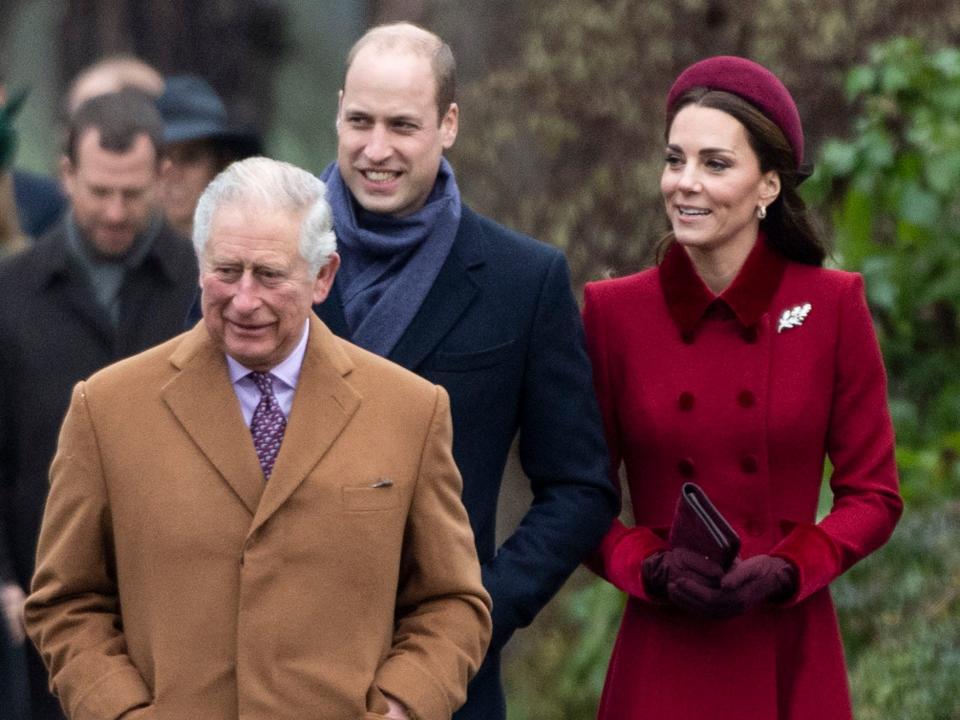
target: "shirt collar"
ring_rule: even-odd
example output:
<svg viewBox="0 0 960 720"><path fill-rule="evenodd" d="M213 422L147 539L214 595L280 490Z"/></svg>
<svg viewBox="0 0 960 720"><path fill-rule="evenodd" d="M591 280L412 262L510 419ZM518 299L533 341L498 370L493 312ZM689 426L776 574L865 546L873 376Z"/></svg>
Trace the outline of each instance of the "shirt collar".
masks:
<svg viewBox="0 0 960 720"><path fill-rule="evenodd" d="M729 287L717 296L707 287L696 271L686 251L676 241L671 245L659 267L660 282L669 311L675 323L685 336L693 333L707 311L717 301L729 307L744 328L754 327L766 311L780 283L788 261L770 247L762 231L740 270Z"/></svg>
<svg viewBox="0 0 960 720"><path fill-rule="evenodd" d="M309 318L304 323L304 329L300 340L294 349L281 363L270 369L269 374L276 378L290 388L295 389L297 385L306 349L309 332ZM234 384L248 375L253 371L226 354L226 359L229 371L230 381Z"/></svg>

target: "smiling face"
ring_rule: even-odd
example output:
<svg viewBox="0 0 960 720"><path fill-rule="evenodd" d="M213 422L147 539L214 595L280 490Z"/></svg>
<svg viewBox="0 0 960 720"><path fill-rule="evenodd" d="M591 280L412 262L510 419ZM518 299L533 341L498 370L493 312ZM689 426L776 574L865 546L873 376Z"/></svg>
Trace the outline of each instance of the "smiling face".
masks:
<svg viewBox="0 0 960 720"><path fill-rule="evenodd" d="M201 262L202 305L204 322L212 339L227 354L251 370L268 371L284 360L298 344L312 304L326 300L338 266L338 256L334 253L316 276L312 276L306 261L299 252L299 233L304 214L275 209L226 204L215 212Z"/></svg>
<svg viewBox="0 0 960 720"><path fill-rule="evenodd" d="M456 104L452 104L438 123L436 100L436 83L429 59L413 52L400 49L387 49L371 44L358 51L348 71L340 98L337 121L338 137L338 164L341 175L358 203L368 211L401 218L419 210L424 204L435 183L443 150L452 146L457 135L458 111Z"/></svg>
<svg viewBox="0 0 960 720"><path fill-rule="evenodd" d="M756 240L759 224L756 211L760 205L767 206L775 200L779 192L780 182L776 171L761 172L759 159L750 145L744 126L732 116L720 110L689 104L677 113L670 128L661 185L661 191L676 240L692 254L719 253L742 260L746 257Z"/></svg>

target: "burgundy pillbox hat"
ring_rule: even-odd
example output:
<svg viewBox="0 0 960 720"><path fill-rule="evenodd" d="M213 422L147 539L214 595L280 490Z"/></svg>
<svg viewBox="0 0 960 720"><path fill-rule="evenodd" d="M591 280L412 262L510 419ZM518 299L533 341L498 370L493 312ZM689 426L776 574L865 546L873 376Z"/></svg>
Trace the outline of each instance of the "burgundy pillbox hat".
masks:
<svg viewBox="0 0 960 720"><path fill-rule="evenodd" d="M779 127L793 149L798 169L803 161L804 144L802 127L798 111L792 96L780 80L768 69L750 60L735 56L716 56L695 63L682 72L671 87L667 100L667 111L671 110L674 104L684 93L693 88L700 87L728 92L738 96L756 106L765 116Z"/></svg>

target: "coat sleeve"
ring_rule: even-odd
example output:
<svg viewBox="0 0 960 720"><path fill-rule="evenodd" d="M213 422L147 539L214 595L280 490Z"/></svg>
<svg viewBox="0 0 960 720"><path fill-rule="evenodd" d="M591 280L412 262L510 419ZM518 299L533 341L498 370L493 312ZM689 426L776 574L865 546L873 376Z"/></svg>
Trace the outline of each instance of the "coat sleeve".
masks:
<svg viewBox="0 0 960 720"><path fill-rule="evenodd" d="M521 400L519 431L519 460L532 488L533 500L514 533L503 543L494 559L483 567L484 583L493 598L494 633L491 646L500 649L516 629L528 625L605 533L620 504L606 474L608 460L587 357L579 312L571 290L568 267L561 253L554 253L544 275L531 328Z"/></svg>
<svg viewBox="0 0 960 720"><path fill-rule="evenodd" d="M585 563L589 568L621 590L639 599L650 600L643 586L640 573L642 563L649 555L667 548L667 543L647 527L627 527L618 519L614 519L596 550L587 556ZM616 390L613 386L609 364L609 339L606 332L606 318L602 307L601 292L597 286L588 285L585 289L585 302L583 315L587 347L593 370L593 381L602 417L610 458L608 473L611 486L620 491L619 469L623 458L615 406Z"/></svg>
<svg viewBox="0 0 960 720"><path fill-rule="evenodd" d="M438 386L434 411L422 453L419 475L406 529L397 602L397 616L393 648L376 673L375 684L380 690L399 699L422 720L445 720L465 701L467 684L479 667L489 642L491 630L490 599L482 586L479 563L469 520L461 500L462 483L452 455L452 429L448 395Z"/></svg>
<svg viewBox="0 0 960 720"><path fill-rule="evenodd" d="M894 453L894 435L887 402L886 375L865 297L862 278L852 274L840 304L840 320L835 362L835 380L826 447L834 469L830 481L834 503L828 515L819 524L796 524L770 553L793 562L798 571L798 591L792 602L798 602L824 587L858 561L885 543L891 534L902 512Z"/></svg>
<svg viewBox="0 0 960 720"><path fill-rule="evenodd" d="M94 426L86 401L83 382L76 386L61 432L58 450L51 467L51 489L46 506L38 548L38 563L26 609L27 630L50 671L52 687L72 720L113 720L128 710L151 703L151 693L127 654L114 567L109 505Z"/></svg>

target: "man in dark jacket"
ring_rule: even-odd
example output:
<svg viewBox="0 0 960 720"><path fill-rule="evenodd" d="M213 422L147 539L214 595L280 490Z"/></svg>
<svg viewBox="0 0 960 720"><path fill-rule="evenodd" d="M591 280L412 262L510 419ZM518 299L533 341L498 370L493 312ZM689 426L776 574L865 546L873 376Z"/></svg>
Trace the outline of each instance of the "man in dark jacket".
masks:
<svg viewBox="0 0 960 720"><path fill-rule="evenodd" d="M351 49L337 117L339 159L324 172L343 264L329 299L314 309L333 331L443 386L450 395L454 429L454 455L464 479L463 499L473 526L485 585L493 600L494 635L485 663L469 687L467 703L454 717L499 720L506 716L499 674L500 650L516 629L527 625L607 530L619 503L607 475L607 457L577 310L564 257L557 250L495 224L463 205L452 170L442 154L455 143L459 109L454 100L454 61L450 48L431 32L403 23L372 29ZM516 531L497 549L495 539L497 499L509 448L519 432L519 460L530 481L534 499Z"/></svg>
<svg viewBox="0 0 960 720"><path fill-rule="evenodd" d="M47 489L47 473L73 384L112 362L150 347L179 333L195 291L198 273L192 245L165 225L155 203L161 169L162 123L152 99L136 91L127 90L90 99L71 118L65 155L61 161L62 179L70 204L67 215L50 233L26 250L0 262L0 491L4 500L0 510L0 586L26 592L33 570L35 550ZM32 647L27 649L32 720L62 717L55 699L49 694L44 667ZM7 611L17 602L16 593L3 593Z"/></svg>

